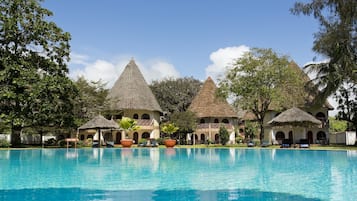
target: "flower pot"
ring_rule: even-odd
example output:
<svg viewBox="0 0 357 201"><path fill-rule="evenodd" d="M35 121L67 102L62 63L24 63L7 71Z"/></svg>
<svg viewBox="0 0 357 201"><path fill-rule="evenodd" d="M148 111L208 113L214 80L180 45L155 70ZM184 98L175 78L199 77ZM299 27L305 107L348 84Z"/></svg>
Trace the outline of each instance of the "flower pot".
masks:
<svg viewBox="0 0 357 201"><path fill-rule="evenodd" d="M129 148L132 146L133 142L133 140L131 139L122 139L120 142L122 146L122 147Z"/></svg>
<svg viewBox="0 0 357 201"><path fill-rule="evenodd" d="M176 144L176 140L172 139L167 139L163 141L165 142L164 143L167 148L171 148L175 146Z"/></svg>

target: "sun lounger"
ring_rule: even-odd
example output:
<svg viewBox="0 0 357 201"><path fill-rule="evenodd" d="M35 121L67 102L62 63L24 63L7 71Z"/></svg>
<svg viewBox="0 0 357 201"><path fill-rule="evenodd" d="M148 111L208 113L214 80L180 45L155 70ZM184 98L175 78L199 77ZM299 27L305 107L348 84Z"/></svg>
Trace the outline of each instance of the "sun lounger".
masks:
<svg viewBox="0 0 357 201"><path fill-rule="evenodd" d="M94 148L100 147L99 146L99 142L97 141L93 141L92 146Z"/></svg>
<svg viewBox="0 0 357 201"><path fill-rule="evenodd" d="M106 147L109 148L113 148L114 146L114 142L112 141L107 141L106 143Z"/></svg>
<svg viewBox="0 0 357 201"><path fill-rule="evenodd" d="M288 139L284 139L282 142L281 148L290 148L291 144L290 145L290 140Z"/></svg>
<svg viewBox="0 0 357 201"><path fill-rule="evenodd" d="M302 148L309 148L309 143L307 139L300 139L299 147Z"/></svg>
<svg viewBox="0 0 357 201"><path fill-rule="evenodd" d="M255 146L254 142L250 141L247 143L248 148L249 147L254 147Z"/></svg>
<svg viewBox="0 0 357 201"><path fill-rule="evenodd" d="M271 144L267 141L263 141L261 145L261 147L269 147L270 145Z"/></svg>

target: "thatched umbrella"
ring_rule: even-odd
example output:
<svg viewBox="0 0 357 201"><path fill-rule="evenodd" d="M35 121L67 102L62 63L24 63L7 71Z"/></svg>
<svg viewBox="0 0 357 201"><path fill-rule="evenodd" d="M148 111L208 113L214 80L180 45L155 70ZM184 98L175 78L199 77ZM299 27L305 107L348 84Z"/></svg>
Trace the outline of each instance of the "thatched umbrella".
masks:
<svg viewBox="0 0 357 201"><path fill-rule="evenodd" d="M92 129L96 129L98 133L99 145L100 147L101 129L118 129L119 127L119 125L115 122L111 120L109 120L105 118L101 115L98 115L83 125L78 128L78 130Z"/></svg>
<svg viewBox="0 0 357 201"><path fill-rule="evenodd" d="M303 128L317 126L321 125L321 121L315 118L315 117L308 113L298 108L294 107L292 108L287 110L283 112L268 122L268 125L275 126L284 126L303 127Z"/></svg>
<svg viewBox="0 0 357 201"><path fill-rule="evenodd" d="M315 118L315 117L308 113L298 108L294 107L292 108L287 110L283 112L276 117L269 121L268 124L274 126L288 126L286 125L295 126L306 127L317 126L321 124L321 121Z"/></svg>

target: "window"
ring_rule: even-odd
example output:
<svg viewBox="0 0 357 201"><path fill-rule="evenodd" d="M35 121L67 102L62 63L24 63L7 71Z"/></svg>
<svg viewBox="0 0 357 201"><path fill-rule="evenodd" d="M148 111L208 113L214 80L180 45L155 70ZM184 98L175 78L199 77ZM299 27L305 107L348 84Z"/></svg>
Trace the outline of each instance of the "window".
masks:
<svg viewBox="0 0 357 201"><path fill-rule="evenodd" d="M320 130L317 134L317 140L326 140L326 136L325 132L321 131Z"/></svg>
<svg viewBox="0 0 357 201"><path fill-rule="evenodd" d="M200 122L201 124L206 122L205 121L204 119L200 119Z"/></svg>
<svg viewBox="0 0 357 201"><path fill-rule="evenodd" d="M223 118L222 123L224 123L228 124L229 123L228 119L224 119Z"/></svg>
<svg viewBox="0 0 357 201"><path fill-rule="evenodd" d="M276 133L276 140L281 140L285 139L285 135L284 132L280 131Z"/></svg>
<svg viewBox="0 0 357 201"><path fill-rule="evenodd" d="M144 132L142 135L142 139L148 139L150 136L151 135L147 132Z"/></svg>
<svg viewBox="0 0 357 201"><path fill-rule="evenodd" d="M138 119L138 117L139 119L138 114L135 113L133 116L133 119Z"/></svg>
<svg viewBox="0 0 357 201"><path fill-rule="evenodd" d="M214 123L219 123L219 120L218 119L214 119Z"/></svg>
<svg viewBox="0 0 357 201"><path fill-rule="evenodd" d="M141 117L141 119L150 119L150 115L145 113L145 115L144 113Z"/></svg>

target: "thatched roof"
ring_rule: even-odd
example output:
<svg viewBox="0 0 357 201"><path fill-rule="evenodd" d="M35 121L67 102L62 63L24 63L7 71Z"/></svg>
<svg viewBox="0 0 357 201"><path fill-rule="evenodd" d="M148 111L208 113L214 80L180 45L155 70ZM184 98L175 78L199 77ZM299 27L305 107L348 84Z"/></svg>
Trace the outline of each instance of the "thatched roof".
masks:
<svg viewBox="0 0 357 201"><path fill-rule="evenodd" d="M311 90L309 93L308 89L305 89L307 95L308 95L305 100L305 103L302 103L301 106L305 107L309 107L313 106L314 103L313 102L317 94L320 93L316 86L313 86L314 85L309 77L295 62L291 62L289 66L291 69L301 76L301 79L305 81L304 82L310 85L311 85ZM326 100L323 104L322 107L324 107L330 110L332 110L334 109L332 105Z"/></svg>
<svg viewBox="0 0 357 201"><path fill-rule="evenodd" d="M238 118L238 117L232 106L228 104L228 102L224 99L220 97L217 97L216 94L217 88L214 82L211 78L212 77L208 77L208 78L205 82L200 90L189 106L189 110L196 113L197 117L201 118L208 117L231 117Z"/></svg>
<svg viewBox="0 0 357 201"><path fill-rule="evenodd" d="M145 80L134 60L131 60L127 65L122 73L112 88L109 92L108 97L111 103L111 110L137 109L144 110L153 111L157 111L161 112L162 110L151 90Z"/></svg>
<svg viewBox="0 0 357 201"><path fill-rule="evenodd" d="M268 124L274 126L284 126L288 125L295 126L302 126L306 127L315 125L320 125L321 121L317 119L313 116L306 112L296 107L287 110L283 112L276 117L269 121Z"/></svg>
<svg viewBox="0 0 357 201"><path fill-rule="evenodd" d="M88 129L109 128L119 128L119 126L115 121L106 119L106 118L101 115L98 115L83 125L78 128L78 129L82 130L84 129Z"/></svg>

